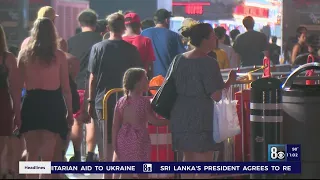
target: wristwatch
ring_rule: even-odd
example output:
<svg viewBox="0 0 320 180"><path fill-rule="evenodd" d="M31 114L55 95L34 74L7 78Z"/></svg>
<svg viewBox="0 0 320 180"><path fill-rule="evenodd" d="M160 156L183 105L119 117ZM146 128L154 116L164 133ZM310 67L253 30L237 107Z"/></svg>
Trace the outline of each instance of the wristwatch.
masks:
<svg viewBox="0 0 320 180"><path fill-rule="evenodd" d="M88 103L92 104L96 101L90 99L89 97L87 100Z"/></svg>

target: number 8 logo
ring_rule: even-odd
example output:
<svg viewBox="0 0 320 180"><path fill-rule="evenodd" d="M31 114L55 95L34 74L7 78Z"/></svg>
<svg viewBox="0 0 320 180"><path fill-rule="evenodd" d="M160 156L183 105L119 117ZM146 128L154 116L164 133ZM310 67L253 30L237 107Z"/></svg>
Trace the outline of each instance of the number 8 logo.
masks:
<svg viewBox="0 0 320 180"><path fill-rule="evenodd" d="M270 153L271 159L277 159L278 157L278 152L277 147L272 147L271 150L271 155Z"/></svg>
<svg viewBox="0 0 320 180"><path fill-rule="evenodd" d="M143 171L146 172L148 171L148 167L145 163L143 166Z"/></svg>

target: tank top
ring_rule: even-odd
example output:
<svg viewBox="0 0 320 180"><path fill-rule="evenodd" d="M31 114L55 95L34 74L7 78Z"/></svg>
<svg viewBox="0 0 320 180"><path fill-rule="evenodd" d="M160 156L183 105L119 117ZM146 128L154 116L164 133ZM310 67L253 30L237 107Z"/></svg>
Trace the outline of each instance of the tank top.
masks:
<svg viewBox="0 0 320 180"><path fill-rule="evenodd" d="M302 54L308 53L308 47L306 45L302 45L298 43L297 44L299 47L299 51L297 55L298 57L301 53Z"/></svg>

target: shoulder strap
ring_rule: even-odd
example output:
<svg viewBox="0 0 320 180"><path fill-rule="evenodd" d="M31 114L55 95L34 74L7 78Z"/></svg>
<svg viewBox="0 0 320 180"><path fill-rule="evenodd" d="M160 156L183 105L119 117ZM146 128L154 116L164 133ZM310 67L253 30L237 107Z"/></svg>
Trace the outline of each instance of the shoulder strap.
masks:
<svg viewBox="0 0 320 180"><path fill-rule="evenodd" d="M168 73L167 71L166 79L170 79L168 78L171 77L172 74L176 69L180 60L182 55L180 54L181 55L177 55L173 60L170 68L169 69Z"/></svg>

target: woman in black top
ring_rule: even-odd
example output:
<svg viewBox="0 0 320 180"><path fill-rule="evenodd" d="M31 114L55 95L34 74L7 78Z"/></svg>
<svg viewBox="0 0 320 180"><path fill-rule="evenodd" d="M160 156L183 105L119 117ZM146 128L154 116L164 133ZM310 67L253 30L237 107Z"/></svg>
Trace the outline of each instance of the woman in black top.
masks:
<svg viewBox="0 0 320 180"><path fill-rule="evenodd" d="M294 65L302 65L308 63L308 57L310 54L314 57L315 61L315 62L319 62L320 59L318 53L319 49L318 44L319 40L319 36L314 34L312 35L310 35L307 39L308 48L308 52L306 53L300 54L295 60Z"/></svg>
<svg viewBox="0 0 320 180"><path fill-rule="evenodd" d="M298 41L294 46L292 52L291 59L292 65L295 61L296 57L300 55L301 54L308 53L308 47L306 43L306 32L302 31L301 32L297 32L297 35Z"/></svg>

